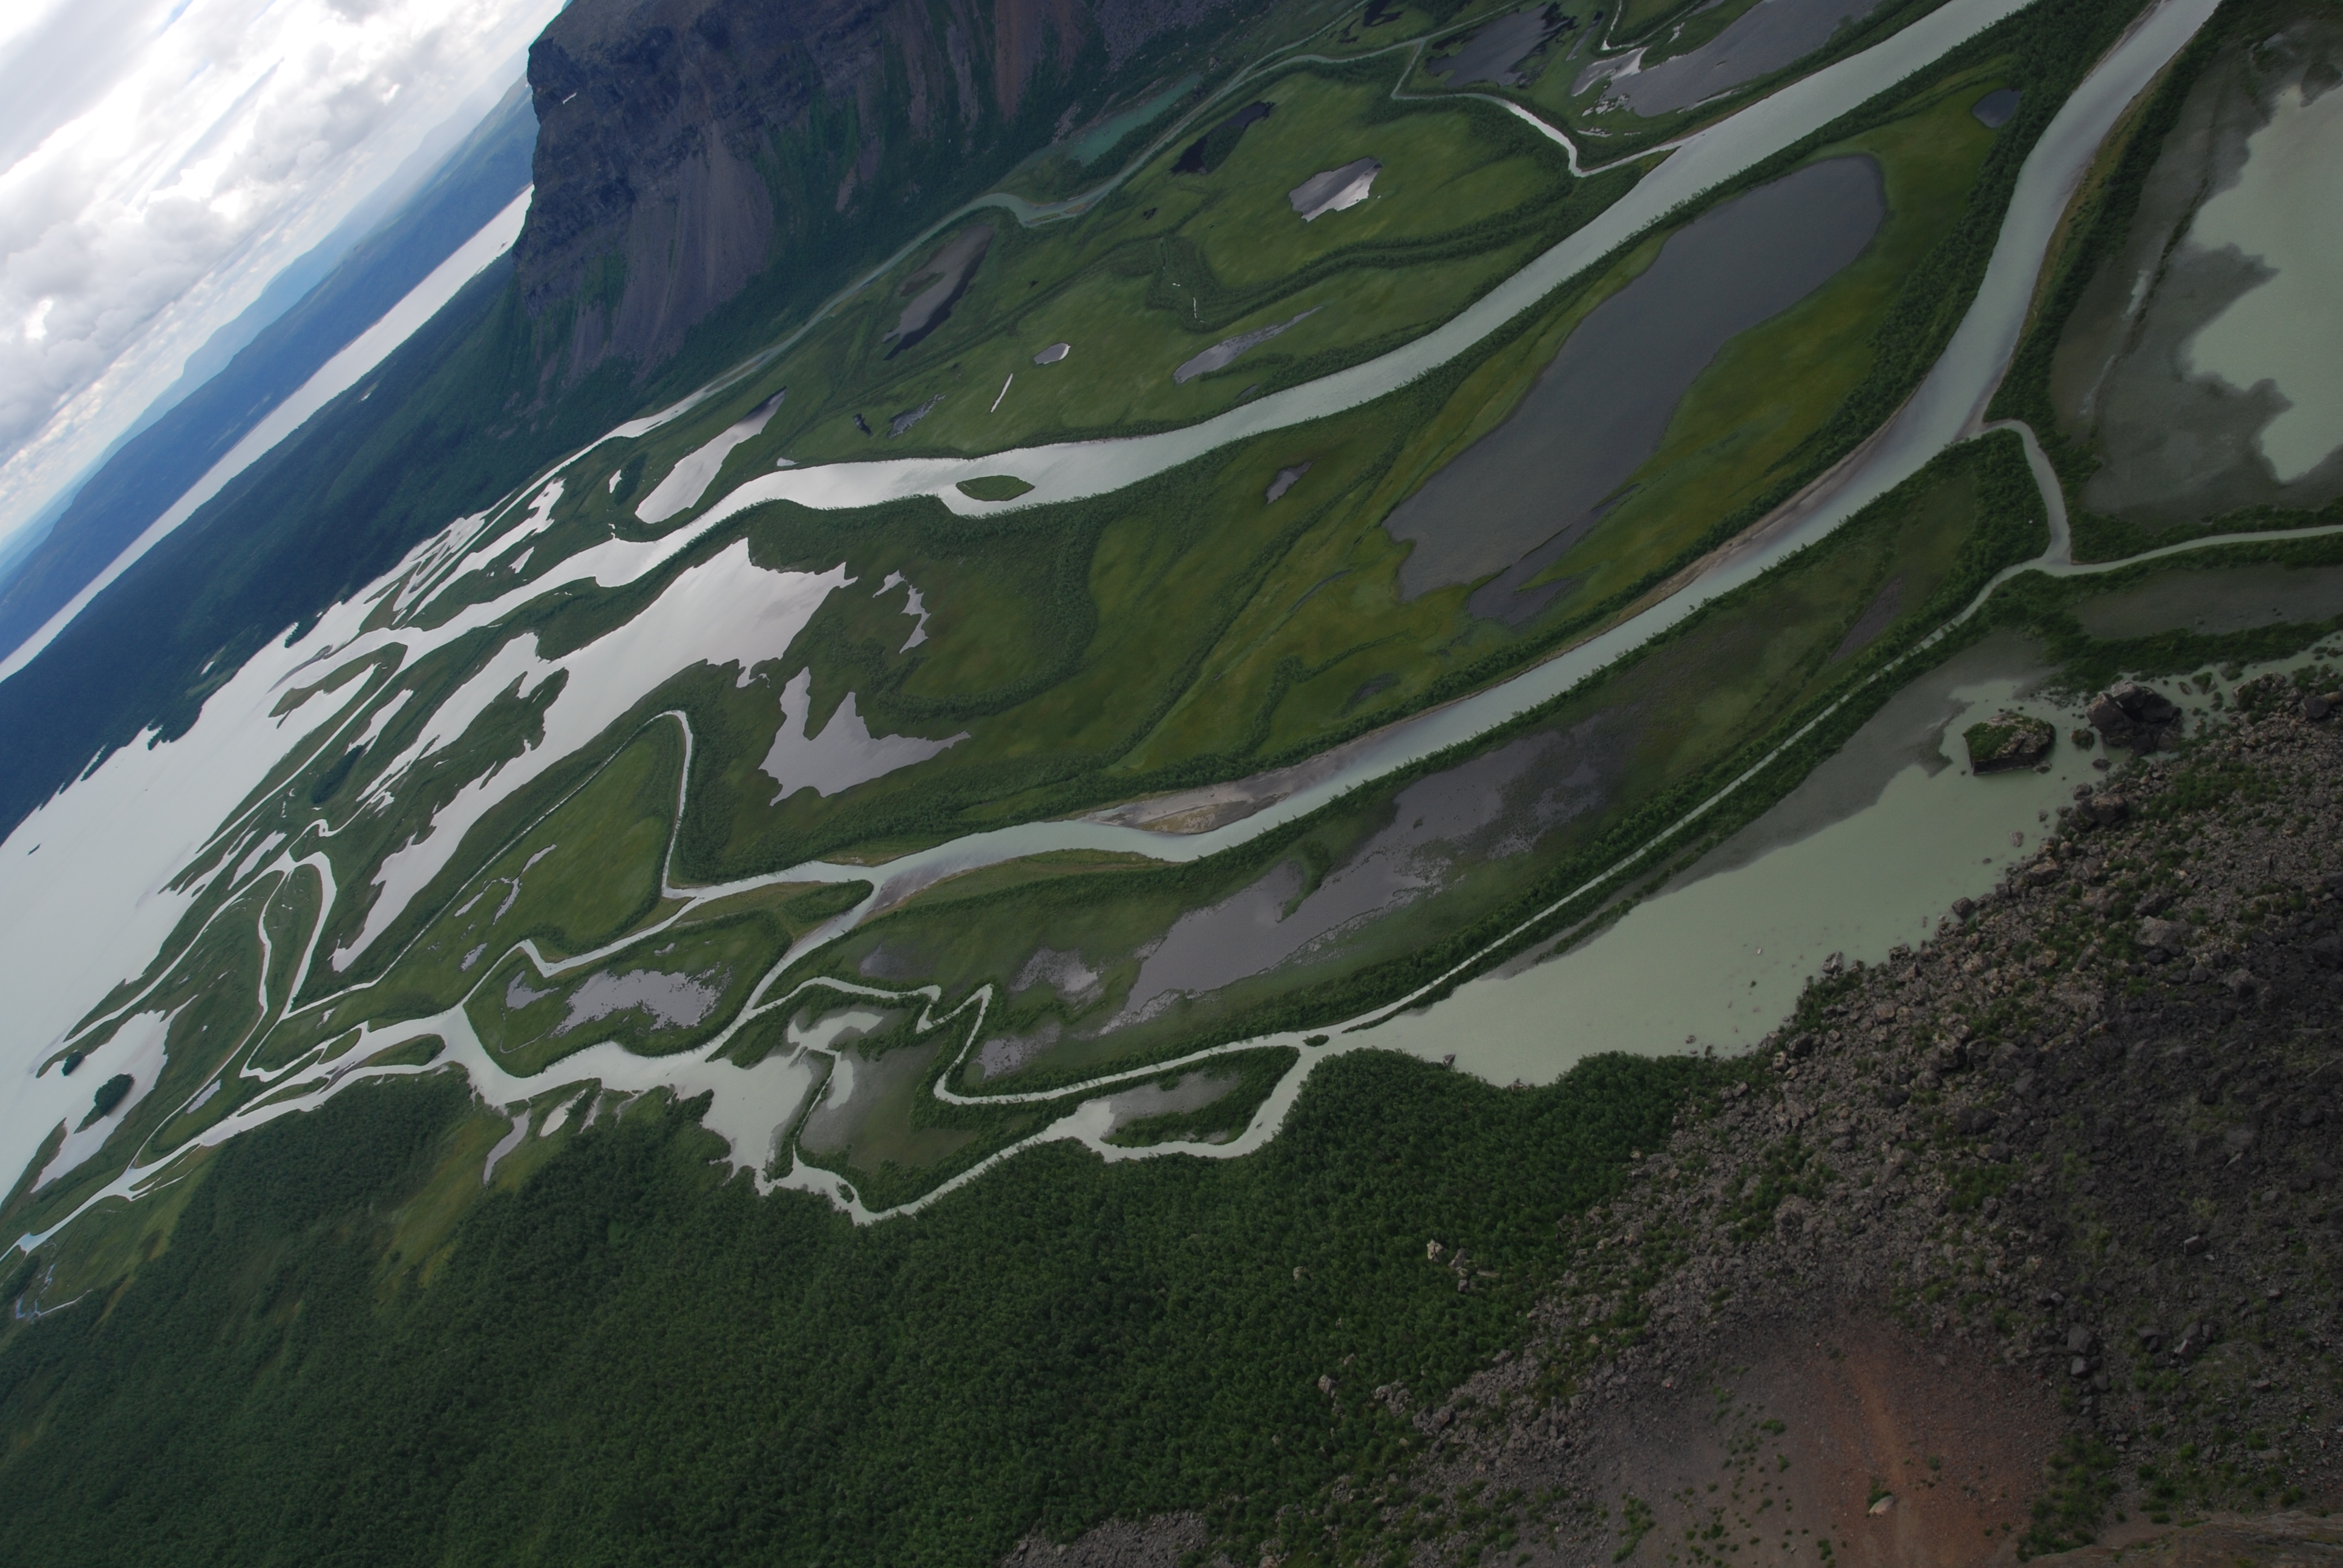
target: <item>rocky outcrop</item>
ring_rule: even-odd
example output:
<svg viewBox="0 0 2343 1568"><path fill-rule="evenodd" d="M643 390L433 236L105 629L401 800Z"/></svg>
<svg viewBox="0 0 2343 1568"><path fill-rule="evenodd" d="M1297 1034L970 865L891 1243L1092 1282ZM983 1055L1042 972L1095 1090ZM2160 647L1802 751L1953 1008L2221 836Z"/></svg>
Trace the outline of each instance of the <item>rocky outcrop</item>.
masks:
<svg viewBox="0 0 2343 1568"><path fill-rule="evenodd" d="M573 0L531 48L528 72L539 123L532 208L515 256L523 300L563 380L615 357L647 370L673 354L691 327L776 266L820 288L834 269L974 192L1105 98L1121 66L1151 42L1216 15L1214 0L1157 5L1136 0L942 0L931 6L894 0Z"/></svg>
<svg viewBox="0 0 2343 1568"><path fill-rule="evenodd" d="M2142 755L2170 745L2180 736L2181 710L2169 699L2137 682L2125 681L2095 697L2086 711L2089 724L2112 746L2125 746Z"/></svg>
<svg viewBox="0 0 2343 1568"><path fill-rule="evenodd" d="M2005 711L1995 716L1991 720L1970 727L1964 737L1973 772L1982 774L2035 767L2050 752L2055 741L2055 732L2050 725L2027 716Z"/></svg>

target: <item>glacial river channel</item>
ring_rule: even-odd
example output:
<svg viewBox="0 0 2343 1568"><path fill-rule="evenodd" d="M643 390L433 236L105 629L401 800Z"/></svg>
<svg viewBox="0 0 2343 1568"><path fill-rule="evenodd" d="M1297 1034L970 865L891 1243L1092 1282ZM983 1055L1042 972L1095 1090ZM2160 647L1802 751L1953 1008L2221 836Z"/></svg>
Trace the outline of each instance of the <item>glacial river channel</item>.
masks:
<svg viewBox="0 0 2343 1568"><path fill-rule="evenodd" d="M1336 1053L1372 1045L1446 1055L1494 1080L1551 1081L1599 1034L1611 1048L1681 1049L1681 1032L1722 1047L1745 1045L1759 1017L1777 1017L1826 940L1856 959L1911 937L1954 896L1988 885L2030 820L2073 786L2066 774L1974 781L1875 728L1952 719L1979 704L2025 701L2026 670L1955 662L1896 700L1853 748L1695 871L1570 955L1518 960L1426 1010L1410 997L1322 1030L1324 1045L1281 1035L1199 1051L1191 1062L1267 1043L1302 1046L1302 1060L1233 1141L1134 1150L1108 1145L1116 1094L1178 1065L1161 1063L1048 1094L987 1096L985 1101L1077 1101L1026 1143L1071 1138L1112 1161L1172 1151L1238 1155L1272 1137L1310 1069ZM1179 862L1219 852L1319 808L1353 786L1465 742L1555 697L1839 524L1971 435L2014 350L2049 240L2083 173L2118 116L2209 17L2217 0L2161 0L2108 52L2066 102L2025 162L1983 284L1946 352L1909 402L1854 457L1668 599L1504 683L1354 742L1254 799L1250 814L1184 835L1141 827L1127 810L974 834L877 868L810 862L758 882L876 879L878 893L798 946L783 964L923 887L962 871L1054 849L1124 850ZM1689 139L1614 206L1436 331L1377 360L1249 404L1193 427L1143 437L1034 447L970 460L917 459L792 468L749 482L641 555L647 571L739 510L776 498L829 509L929 494L963 513L987 508L954 488L960 479L1008 472L1036 487L1013 506L1073 499L1126 486L1232 441L1358 407L1451 358L1679 206L1822 126L2019 8L2023 0L1953 0L1873 49L1829 66ZM255 758L274 683L323 652L355 657L362 603L331 611L307 637L256 658L182 739L118 753L0 846L0 977L15 995L96 994L160 946L179 905L164 890L196 845L137 813L167 799L182 818L232 822L287 741ZM731 1141L736 1164L759 1169L821 1072L807 1050L743 1069L712 1059L748 1018L813 1000L771 993L778 965L724 1036L690 1058L641 1058L599 1044L524 1080L490 1060L460 1009L369 1030L333 1064L307 1060L272 1078L317 1090L245 1107L197 1137L212 1145L352 1083L425 1070L363 1064L403 1040L437 1034L488 1103L512 1106L595 1080L608 1092L715 1091L708 1124ZM31 1019L36 1036L14 1042L19 1090L0 1111L0 1154L16 1170L85 1093L37 1069L63 1029ZM1908 845L1908 910L1856 904L1829 890L1875 840L1891 832ZM1741 961L1753 890L1768 901L1808 896L1817 915L1764 965ZM922 1004L930 1025L980 1034L984 991L938 1015L939 995L818 981L843 1006ZM823 1193L862 1222L877 1219L839 1177L797 1158L762 1183ZM1683 988L1666 1008L1647 1006L1659 963L1653 932L1665 922L1673 965L1713 971L1716 985ZM2073 573L2062 506L2049 485L2054 542L2037 569ZM136 1195L176 1165L135 1166L89 1201ZM473 518L430 548L460 561L488 530ZM414 653L437 639L409 626L391 636ZM907 1212L982 1174L990 1161L902 1210ZM683 411L681 406L613 433L639 433ZM1897 744L1905 759L1882 780L1875 774ZM70 996L46 1008L69 1019L83 1003ZM1545 1022L1544 1047L1515 1020ZM1487 1037L1476 1056L1459 1051L1464 1036ZM1671 834L1637 857L1665 858ZM699 902L738 890L694 890ZM136 1015L136 996L106 1016ZM1898 830L1925 816L1929 834Z"/></svg>

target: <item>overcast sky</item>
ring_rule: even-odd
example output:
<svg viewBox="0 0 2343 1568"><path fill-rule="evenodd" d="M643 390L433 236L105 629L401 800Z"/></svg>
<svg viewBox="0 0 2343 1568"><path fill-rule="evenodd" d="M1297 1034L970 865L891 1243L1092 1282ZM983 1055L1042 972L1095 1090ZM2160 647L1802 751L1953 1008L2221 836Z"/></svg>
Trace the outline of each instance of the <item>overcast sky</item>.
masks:
<svg viewBox="0 0 2343 1568"><path fill-rule="evenodd" d="M176 377L187 355L251 303L271 275L320 240L451 116L486 108L520 73L522 50L560 7L561 0L0 0L0 540L22 526Z"/></svg>

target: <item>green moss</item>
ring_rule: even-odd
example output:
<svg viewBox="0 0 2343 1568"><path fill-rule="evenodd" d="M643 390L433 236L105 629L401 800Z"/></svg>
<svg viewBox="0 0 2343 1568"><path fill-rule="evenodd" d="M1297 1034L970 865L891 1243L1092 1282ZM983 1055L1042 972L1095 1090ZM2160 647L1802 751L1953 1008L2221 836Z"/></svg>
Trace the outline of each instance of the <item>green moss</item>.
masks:
<svg viewBox="0 0 2343 1568"><path fill-rule="evenodd" d="M2046 1464L2045 1493L2033 1503L2031 1523L2017 1543L2021 1558L2044 1553L2069 1551L2091 1543L2107 1504L2117 1493L2115 1452L2095 1436L2068 1435Z"/></svg>
<svg viewBox="0 0 2343 1568"><path fill-rule="evenodd" d="M2055 729L2046 722L2024 715L2004 711L1989 720L1972 725L1964 731L1964 740L1973 772L1982 774L2034 766L2055 745Z"/></svg>

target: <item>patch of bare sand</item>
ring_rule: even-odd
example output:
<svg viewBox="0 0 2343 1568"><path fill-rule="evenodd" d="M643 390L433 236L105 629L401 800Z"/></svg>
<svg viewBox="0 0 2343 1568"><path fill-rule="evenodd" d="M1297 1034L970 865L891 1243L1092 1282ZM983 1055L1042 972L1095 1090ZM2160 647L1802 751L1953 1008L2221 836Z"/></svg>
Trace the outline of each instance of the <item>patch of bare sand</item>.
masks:
<svg viewBox="0 0 2343 1568"><path fill-rule="evenodd" d="M1948 1568L2011 1560L2040 1475L2065 1425L2047 1384L1961 1346L1938 1354L1912 1334L1874 1319L1848 1316L1826 1322L1753 1322L1720 1348L1724 1370L1708 1377L1672 1379L1678 1386L1611 1389L1596 1412L1569 1423L1569 1443L1503 1457L1490 1466L1492 1485L1561 1486L1604 1510L1597 1559L1666 1566L1724 1559L1729 1547L1738 1568L1828 1561L1848 1568ZM1650 1526L1630 1548L1624 1505L1631 1497L1650 1510ZM1583 1562L1590 1543L1566 1539L1532 1560Z"/></svg>

